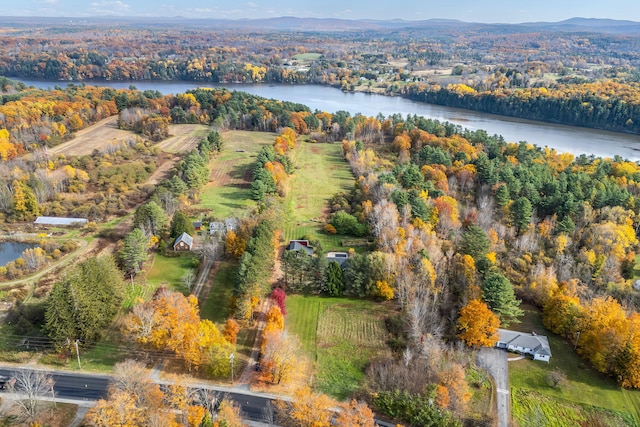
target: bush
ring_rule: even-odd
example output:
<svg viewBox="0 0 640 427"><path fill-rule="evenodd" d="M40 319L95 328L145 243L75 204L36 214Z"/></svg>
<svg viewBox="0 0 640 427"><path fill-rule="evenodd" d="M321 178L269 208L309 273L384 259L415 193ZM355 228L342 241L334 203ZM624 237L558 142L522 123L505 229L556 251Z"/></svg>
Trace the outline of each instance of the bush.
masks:
<svg viewBox="0 0 640 427"><path fill-rule="evenodd" d="M342 234L353 235L357 237L363 237L367 232L367 228L365 224L359 223L356 217L347 213L347 212L341 210L336 212L331 220L330 224L335 228L337 233Z"/></svg>
<svg viewBox="0 0 640 427"><path fill-rule="evenodd" d="M332 225L328 223L324 225L324 231L329 234L336 234L337 232L336 228Z"/></svg>

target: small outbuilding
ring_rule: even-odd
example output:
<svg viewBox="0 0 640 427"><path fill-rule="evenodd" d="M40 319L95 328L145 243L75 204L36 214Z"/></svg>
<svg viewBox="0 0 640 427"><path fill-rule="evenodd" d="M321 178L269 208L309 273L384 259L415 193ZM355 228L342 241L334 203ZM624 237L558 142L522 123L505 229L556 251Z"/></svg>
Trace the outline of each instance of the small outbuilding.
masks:
<svg viewBox="0 0 640 427"><path fill-rule="evenodd" d="M173 247L174 251L188 251L192 250L193 244L193 237L184 231L175 241Z"/></svg>
<svg viewBox="0 0 640 427"><path fill-rule="evenodd" d="M57 217L56 217L41 216L36 218L34 224L40 225L61 226L79 226L84 225L88 223L88 219L84 218Z"/></svg>
<svg viewBox="0 0 640 427"><path fill-rule="evenodd" d="M195 231L201 231L202 229L202 225L203 225L202 221L196 221L192 223L193 226Z"/></svg>
<svg viewBox="0 0 640 427"><path fill-rule="evenodd" d="M548 362L551 356L551 352L548 340L546 336L538 335L535 333L526 333L502 329L498 329L499 338L496 347L519 353L531 354L534 360L539 360Z"/></svg>
<svg viewBox="0 0 640 427"><path fill-rule="evenodd" d="M313 248L310 246L310 242L307 240L290 240L289 244L286 249L290 251L302 252L306 252L309 256L313 256L314 252Z"/></svg>

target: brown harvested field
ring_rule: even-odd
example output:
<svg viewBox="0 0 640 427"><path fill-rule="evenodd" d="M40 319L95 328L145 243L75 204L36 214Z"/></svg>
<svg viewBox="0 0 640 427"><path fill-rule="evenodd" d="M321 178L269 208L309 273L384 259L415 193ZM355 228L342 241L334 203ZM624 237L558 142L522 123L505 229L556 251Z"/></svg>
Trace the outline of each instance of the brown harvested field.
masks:
<svg viewBox="0 0 640 427"><path fill-rule="evenodd" d="M171 153L177 153L191 150L196 147L199 141L207 136L209 130L208 126L195 124L182 124L178 125L169 125L169 131L170 137L157 144L163 151Z"/></svg>
<svg viewBox="0 0 640 427"><path fill-rule="evenodd" d="M101 150L111 145L115 146L119 146L126 141L132 138L137 138L133 132L122 130L117 128L117 116L113 116L102 120L95 124L77 132L72 140L59 145L51 149L50 152L58 154L58 153L71 156L89 155L96 149Z"/></svg>

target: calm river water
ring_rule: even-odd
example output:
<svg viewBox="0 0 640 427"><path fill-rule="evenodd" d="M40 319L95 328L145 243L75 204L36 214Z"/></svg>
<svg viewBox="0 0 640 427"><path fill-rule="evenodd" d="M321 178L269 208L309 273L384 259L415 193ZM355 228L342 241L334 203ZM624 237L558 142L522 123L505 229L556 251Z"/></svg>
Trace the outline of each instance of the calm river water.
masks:
<svg viewBox="0 0 640 427"><path fill-rule="evenodd" d="M87 84L107 86L115 88L128 88L130 84L141 90L156 90L164 94L178 94L197 87L225 87L231 90L242 91L268 98L294 102L304 104L310 107L312 111L316 109L333 113L339 110L347 111L353 114L360 113L367 116L376 116L379 112L386 116L397 113L404 115L415 114L460 125L471 130L484 129L491 135L495 134L502 135L507 141L514 142L525 141L542 147L547 146L555 148L559 151L577 154L593 154L597 156L610 157L617 155L630 160L640 161L640 136L631 135L510 118L471 111L416 102L404 98L362 93L345 93L336 88L313 85L225 84L204 84L193 82L137 81L135 82L87 82ZM64 87L66 82L18 79L26 84L45 89L58 85Z"/></svg>

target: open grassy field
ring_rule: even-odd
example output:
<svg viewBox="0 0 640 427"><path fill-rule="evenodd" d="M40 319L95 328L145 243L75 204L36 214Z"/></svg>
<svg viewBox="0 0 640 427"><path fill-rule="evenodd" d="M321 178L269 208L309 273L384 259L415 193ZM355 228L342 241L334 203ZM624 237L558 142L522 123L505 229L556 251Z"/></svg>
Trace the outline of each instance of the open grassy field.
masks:
<svg viewBox="0 0 640 427"><path fill-rule="evenodd" d="M179 153L191 150L195 148L200 140L205 139L209 131L209 127L204 125L194 124L175 124L169 126L169 133L170 137L157 144L162 150L171 153Z"/></svg>
<svg viewBox="0 0 640 427"><path fill-rule="evenodd" d="M211 169L210 182L200 191L200 203L194 207L213 210L213 217L221 219L229 217L239 217L257 205L250 197L250 185L252 178L252 171L257 154L263 145L272 144L276 135L271 133L240 131L230 131L222 134L224 142L224 148L221 154L213 159L210 165Z"/></svg>
<svg viewBox="0 0 640 427"><path fill-rule="evenodd" d="M95 124L79 131L75 134L74 138L49 150L53 154L63 154L66 156L77 156L90 154L96 149L100 150L110 146L119 146L129 139L137 137L133 132L118 129L117 124L117 116L113 116L102 120Z"/></svg>
<svg viewBox="0 0 640 427"><path fill-rule="evenodd" d="M290 153L296 169L288 184L288 191L285 204L287 216L284 235L285 240L297 239L305 235L313 235L320 241L325 250L344 250L340 243L347 237L338 235L330 235L321 230L324 224L323 220L327 213L327 200L337 193L349 191L353 188L354 178L347 163L342 157L340 144L324 144L302 143Z"/></svg>
<svg viewBox="0 0 640 427"><path fill-rule="evenodd" d="M302 62L306 62L313 61L318 59L323 55L319 53L304 53L302 54L298 54L292 57L292 60Z"/></svg>
<svg viewBox="0 0 640 427"><path fill-rule="evenodd" d="M152 266L146 277L146 282L148 286L153 287L165 286L172 290L185 291L182 280L187 272L194 269L195 254L191 253L185 253L175 257L166 257L158 253L154 257Z"/></svg>
<svg viewBox="0 0 640 427"><path fill-rule="evenodd" d="M365 300L355 300L343 298L328 298L313 296L292 295L287 298L287 315L285 319L285 327L299 337L305 351L315 363L315 388L339 399L346 399L361 386L364 378L364 370L368 362L374 357L388 351L386 344L388 336L384 321L390 310L388 306Z"/></svg>
<svg viewBox="0 0 640 427"><path fill-rule="evenodd" d="M201 317L212 321L219 326L223 325L230 315L232 298L233 298L234 283L238 268L238 263L229 261L222 261L218 267L215 274L212 287L206 300L201 306Z"/></svg>
<svg viewBox="0 0 640 427"><path fill-rule="evenodd" d="M625 425L640 425L640 391L625 390L598 372L577 356L571 344L546 330L542 324L540 311L533 306L523 305L525 315L521 323L510 325L511 329L527 332L535 331L548 337L552 353L549 364L526 359L509 363L509 379L512 392L512 413L522 426L534 424L527 424L529 417L537 415L537 406L531 406L531 399L538 400L544 399L546 406L540 408L548 415L553 414L558 420L558 425L576 425L571 423L572 417L583 417L593 411L592 406L615 412L629 415L629 421ZM561 370L567 376L567 384L556 388L549 386L546 381L546 374L555 369ZM531 393L537 393L540 397L532 397Z"/></svg>

